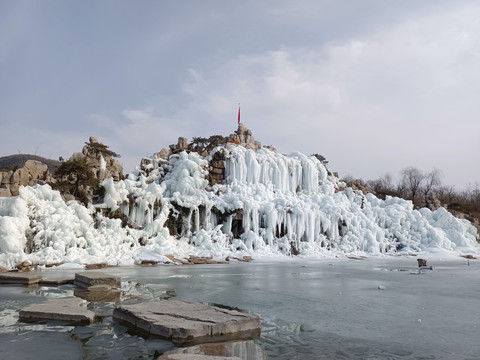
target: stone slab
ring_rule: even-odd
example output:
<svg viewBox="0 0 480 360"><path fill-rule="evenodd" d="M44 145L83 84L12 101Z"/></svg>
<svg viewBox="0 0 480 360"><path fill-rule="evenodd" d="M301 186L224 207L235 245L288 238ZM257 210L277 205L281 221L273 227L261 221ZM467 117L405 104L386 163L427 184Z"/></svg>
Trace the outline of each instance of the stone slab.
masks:
<svg viewBox="0 0 480 360"><path fill-rule="evenodd" d="M71 323L92 323L95 319L95 314L83 306L84 302L82 299L74 297L67 298L55 299L43 304L27 306L21 310L19 316L21 321L31 322L32 321L43 321L48 320L65 321Z"/></svg>
<svg viewBox="0 0 480 360"><path fill-rule="evenodd" d="M263 349L252 340L243 340L239 341L232 341L209 343L203 343L193 346L181 348L176 348L163 354L163 355L184 354L194 354L208 356L220 357L224 359L238 358L242 360L266 360L267 356Z"/></svg>
<svg viewBox="0 0 480 360"><path fill-rule="evenodd" d="M14 284L31 285L35 285L39 283L43 278L39 275L29 273L10 272L6 273L0 273L0 284Z"/></svg>
<svg viewBox="0 0 480 360"><path fill-rule="evenodd" d="M79 287L87 289L93 286L100 285L106 285L112 288L121 288L121 281L120 277L114 276L103 272L89 271L90 272L75 273L75 279L74 284Z"/></svg>
<svg viewBox="0 0 480 360"><path fill-rule="evenodd" d="M90 302L120 302L120 296L122 292L119 290L113 289L107 285L94 285L87 289L82 289L74 290L74 295Z"/></svg>
<svg viewBox="0 0 480 360"><path fill-rule="evenodd" d="M142 332L177 342L185 342L192 341L202 338L227 338L231 339L260 334L260 318L255 315L224 309L195 302L179 299L171 299L130 305L121 305L116 307L113 313L113 319L125 323Z"/></svg>
<svg viewBox="0 0 480 360"><path fill-rule="evenodd" d="M67 284L73 284L74 282L74 278L68 277L64 278L59 278L43 279L39 281L39 285L51 286L55 286Z"/></svg>
<svg viewBox="0 0 480 360"><path fill-rule="evenodd" d="M205 355L199 354L164 354L157 358L157 360L243 360L240 358L236 357L214 356Z"/></svg>

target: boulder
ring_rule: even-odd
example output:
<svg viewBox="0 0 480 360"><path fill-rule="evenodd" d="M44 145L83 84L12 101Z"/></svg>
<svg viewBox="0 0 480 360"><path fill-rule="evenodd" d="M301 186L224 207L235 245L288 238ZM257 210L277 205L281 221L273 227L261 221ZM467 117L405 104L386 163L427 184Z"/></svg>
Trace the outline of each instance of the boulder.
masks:
<svg viewBox="0 0 480 360"><path fill-rule="evenodd" d="M0 197L11 197L12 195L10 189L6 187L2 187L1 189L0 187Z"/></svg>
<svg viewBox="0 0 480 360"><path fill-rule="evenodd" d="M229 136L229 142L231 143L238 144L254 151L259 150L262 146L260 142L254 139L253 135L251 130L246 127L243 123L240 123L235 133Z"/></svg>
<svg viewBox="0 0 480 360"><path fill-rule="evenodd" d="M226 337L235 338L260 334L260 320L258 316L220 308L199 303L180 299L172 299L138 304L117 306L113 313L113 318L134 328L139 331L176 342L184 342L204 338L220 339Z"/></svg>
<svg viewBox="0 0 480 360"><path fill-rule="evenodd" d="M348 187L350 187L354 190L358 190L362 192L365 195L372 192L372 188L371 185L365 182L361 179L352 179L354 180L346 181Z"/></svg>
<svg viewBox="0 0 480 360"><path fill-rule="evenodd" d="M95 319L95 314L91 311L83 307L84 302L82 299L74 297L70 297L68 298L54 299L44 304L27 306L20 311L19 317L21 321L31 322L32 321L44 321L48 320L63 321L71 323L92 323Z"/></svg>
<svg viewBox="0 0 480 360"><path fill-rule="evenodd" d="M188 145L188 139L184 137L179 137L178 142L178 148L183 150L187 149Z"/></svg>
<svg viewBox="0 0 480 360"><path fill-rule="evenodd" d="M46 179L48 171L48 166L39 161L33 160L27 160L24 165L24 169L28 172L30 180Z"/></svg>

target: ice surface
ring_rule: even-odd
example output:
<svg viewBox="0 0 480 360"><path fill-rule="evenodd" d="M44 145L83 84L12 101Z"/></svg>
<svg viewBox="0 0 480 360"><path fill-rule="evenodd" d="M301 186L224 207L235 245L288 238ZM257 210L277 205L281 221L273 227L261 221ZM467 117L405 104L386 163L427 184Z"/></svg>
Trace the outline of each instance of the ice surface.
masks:
<svg viewBox="0 0 480 360"><path fill-rule="evenodd" d="M220 259L230 255L246 255L261 256L298 254L302 255L331 256L336 254L357 253L376 255L432 251L439 249L455 253L478 254L476 229L467 221L456 218L442 208L433 212L427 209L414 210L411 201L390 197L383 201L371 194L365 195L350 188L339 191L339 181L314 157L295 152L287 156L265 149L255 152L240 146L229 145L225 148L217 148L207 157L185 152L170 157L169 162L157 161L154 157L148 171L139 171L116 183L112 178L102 181L105 192L104 201L94 206L85 207L74 201L65 203L58 192L49 186L21 187L19 197L0 200L0 265L10 268L25 260L40 264L59 263L89 263L130 264L143 260L167 261L166 254L182 257L192 255L209 256ZM217 152L225 159L225 184L209 186L207 178L209 163Z"/></svg>
<svg viewBox="0 0 480 360"><path fill-rule="evenodd" d="M447 257L443 254L425 256L429 264L435 266L435 271L426 271L420 275L409 274L418 269L416 257L377 257L364 260L334 259L302 259L281 257L282 261L267 261L263 259L247 264L238 262L226 265L161 266L153 267L116 267L101 270L121 277L124 284L131 284L133 293L158 297L167 291L175 293L178 298L234 307L259 315L262 321L262 335L257 342L267 352L268 358L290 360L296 358L306 360L331 359L466 359L477 359L480 330L480 315L478 308L480 271L478 260L470 260L470 267L465 259ZM48 343L67 330L61 327L50 329L50 333L40 332L45 325L28 325L28 338L26 325L18 321L18 308L59 296L58 291L70 291L68 286L58 288L20 288L16 286L5 286L0 293L0 348L3 360L24 358L32 353L40 360L53 358ZM64 341L59 349L75 358L105 358L138 358L150 339L130 338L128 356L121 354L128 349L121 346L128 334L108 319L113 309L90 304L89 308L105 319L88 327L77 327L69 332L71 341ZM47 269L41 272L45 279L53 275L71 277L77 270L57 270ZM153 358L153 353L170 350L160 343L160 348L153 347L146 358ZM118 351L110 356L102 356L107 350ZM94 349L84 343L96 344Z"/></svg>

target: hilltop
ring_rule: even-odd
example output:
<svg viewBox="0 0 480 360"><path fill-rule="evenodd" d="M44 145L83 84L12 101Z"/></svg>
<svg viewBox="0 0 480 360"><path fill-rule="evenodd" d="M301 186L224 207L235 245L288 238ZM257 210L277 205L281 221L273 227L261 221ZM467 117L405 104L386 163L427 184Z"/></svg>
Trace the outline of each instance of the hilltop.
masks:
<svg viewBox="0 0 480 360"><path fill-rule="evenodd" d="M60 165L60 161L50 159L35 155L27 154L16 154L0 157L0 171L8 171L23 167L27 160L34 160L39 161L48 166L48 171L53 175L55 174L56 168Z"/></svg>

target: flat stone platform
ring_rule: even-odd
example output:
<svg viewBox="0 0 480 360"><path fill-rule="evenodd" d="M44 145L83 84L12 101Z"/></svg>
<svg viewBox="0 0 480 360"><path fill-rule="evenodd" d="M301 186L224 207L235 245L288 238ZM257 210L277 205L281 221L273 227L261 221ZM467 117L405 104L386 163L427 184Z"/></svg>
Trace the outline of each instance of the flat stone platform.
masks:
<svg viewBox="0 0 480 360"><path fill-rule="evenodd" d="M67 284L73 284L74 282L74 278L72 277L66 277L62 278L56 278L44 279L40 280L39 285L52 286L57 286Z"/></svg>
<svg viewBox="0 0 480 360"><path fill-rule="evenodd" d="M152 302L118 306L113 313L113 319L125 323L140 331L176 342L187 342L202 338L236 338L248 336L259 335L261 327L259 316L206 305L201 303L178 299L171 299Z"/></svg>
<svg viewBox="0 0 480 360"><path fill-rule="evenodd" d="M105 285L114 288L121 288L121 280L119 277L107 274L108 273L93 271L85 271L87 272L76 273L75 276L74 285L75 285L81 288L87 289L93 286L101 285Z"/></svg>
<svg viewBox="0 0 480 360"><path fill-rule="evenodd" d="M188 356L204 356L205 359L212 360L217 358L226 359L255 360L266 360L267 356L263 349L252 340L235 340L231 341L210 343L203 343L194 346L183 348L176 348L163 354L156 360L179 359L193 359Z"/></svg>
<svg viewBox="0 0 480 360"><path fill-rule="evenodd" d="M0 284L13 284L32 285L36 285L42 280L41 276L30 273L16 272L10 272L6 273L0 273Z"/></svg>
<svg viewBox="0 0 480 360"><path fill-rule="evenodd" d="M82 299L74 297L67 298L63 298L55 299L43 304L27 306L20 311L19 316L20 320L28 322L37 321L44 321L49 320L64 321L72 323L92 323L95 319L95 314L91 311L83 307L84 302Z"/></svg>
<svg viewBox="0 0 480 360"><path fill-rule="evenodd" d="M157 358L157 360L243 360L242 358L236 357L214 356L198 354L164 354Z"/></svg>

